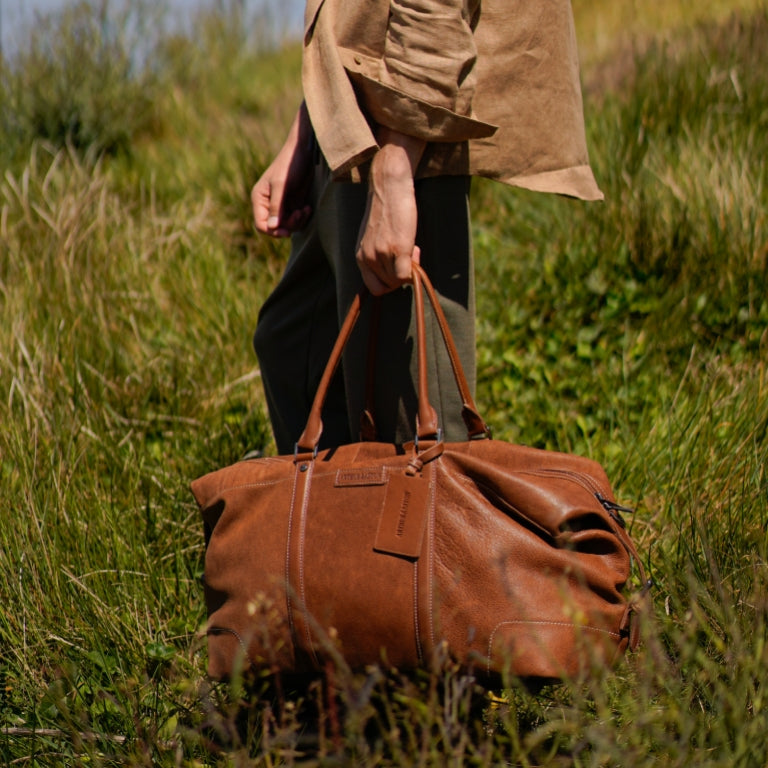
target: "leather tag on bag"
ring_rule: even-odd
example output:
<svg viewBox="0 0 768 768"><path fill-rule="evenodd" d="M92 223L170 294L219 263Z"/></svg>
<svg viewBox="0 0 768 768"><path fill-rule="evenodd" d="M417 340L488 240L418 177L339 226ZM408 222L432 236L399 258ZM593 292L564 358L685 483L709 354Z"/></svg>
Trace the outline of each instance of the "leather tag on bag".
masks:
<svg viewBox="0 0 768 768"><path fill-rule="evenodd" d="M415 559L419 557L429 512L431 471L409 475L404 472L392 472L389 477L382 511L380 517L374 549L379 552Z"/></svg>
<svg viewBox="0 0 768 768"><path fill-rule="evenodd" d="M384 485L387 481L387 473L385 467L381 466L380 467L362 468L357 467L353 468L344 468L337 471L334 483L335 487L354 487Z"/></svg>

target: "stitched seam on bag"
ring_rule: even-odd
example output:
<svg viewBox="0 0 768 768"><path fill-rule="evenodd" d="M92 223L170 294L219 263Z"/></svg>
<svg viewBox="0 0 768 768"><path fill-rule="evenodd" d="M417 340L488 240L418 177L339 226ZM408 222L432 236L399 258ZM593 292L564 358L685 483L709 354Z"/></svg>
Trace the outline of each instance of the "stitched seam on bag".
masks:
<svg viewBox="0 0 768 768"><path fill-rule="evenodd" d="M579 624L575 622L536 620L520 620L508 620L501 622L496 626L491 634L491 640L499 628L506 625L535 625L552 626L575 627L581 630L588 630L602 633L617 637L621 634L607 629L588 625Z"/></svg>
<svg viewBox="0 0 768 768"><path fill-rule="evenodd" d="M585 630L600 633L616 639L621 639L621 634L603 628L586 625L577 624L572 622L535 620L509 620L498 623L489 636L487 658L488 658L487 667L488 672L491 673L491 660L493 643L495 636L500 628L504 626L534 625L541 626L555 626L573 628L577 628L581 631Z"/></svg>
<svg viewBox="0 0 768 768"><path fill-rule="evenodd" d="M425 533L425 540L429 556L426 566L426 573L428 601L427 605L429 638L430 643L434 646L434 637L432 615L432 592L430 576L432 570L431 561L434 549L432 542L434 504L436 483L432 481L430 491L429 516L427 523L427 529ZM414 563L414 602L413 609L416 646L418 659L420 664L424 664L424 650L421 638L421 624L419 616L420 611L419 594L419 558Z"/></svg>
<svg viewBox="0 0 768 768"><path fill-rule="evenodd" d="M609 493L607 489L603 487L595 480L585 473L562 469L550 468L552 469L530 470L519 470L513 473L517 475L527 475L537 477L549 477L554 476L572 482L592 495L596 493L608 497ZM480 481L476 481L471 478L461 475L458 479L470 486L482 487L489 491L498 497L498 494ZM600 505L600 511L604 508ZM528 519L525 515L521 515Z"/></svg>
<svg viewBox="0 0 768 768"><path fill-rule="evenodd" d="M418 585L419 587L418 577L419 573L418 568L418 559L413 564L413 609L416 647L419 664L423 664L423 651L420 636L419 608L418 593Z"/></svg>
<svg viewBox="0 0 768 768"><path fill-rule="evenodd" d="M574 483L593 495L597 493L606 498L608 498L612 495L609 490L591 476L586 473L566 469L552 468L544 468L539 470L521 470L518 474L535 476L539 477L556 476Z"/></svg>
<svg viewBox="0 0 768 768"><path fill-rule="evenodd" d="M429 569L427 574L429 635L431 647L433 650L436 644L435 637L434 604L434 591L433 587L434 565L434 551L435 513L434 494L433 497L433 502L430 506L430 514L428 524ZM432 487L436 489L437 481L436 477Z"/></svg>
<svg viewBox="0 0 768 768"><path fill-rule="evenodd" d="M248 647L240 634L236 631L230 628L216 625L208 627L206 635L215 635L223 633L228 633L234 636L245 653L245 657L248 661L250 665L255 666L253 659L250 656Z"/></svg>
<svg viewBox="0 0 768 768"><path fill-rule="evenodd" d="M309 496L315 461L311 461L305 473L304 490L300 522L299 541L299 581L301 601L301 609L304 615L305 627L305 634L308 646L315 662L319 667L319 661L312 640L310 625L311 619L307 605L305 583L305 539L307 511L309 503Z"/></svg>
<svg viewBox="0 0 768 768"><path fill-rule="evenodd" d="M293 644L294 646L294 658L297 645L296 629L293 616L292 591L290 580L291 547L292 543L293 523L293 516L295 507L296 491L297 486L296 477L294 473L294 480L288 518L286 551L285 560L285 590L287 609L287 616Z"/></svg>
<svg viewBox="0 0 768 768"><path fill-rule="evenodd" d="M268 486L289 481L291 478L282 477L272 480L268 480L233 484L219 489L217 493L222 494L234 490ZM396 470L405 468L405 464L381 464L376 467L385 470ZM322 478L331 475L335 476L338 472L338 468L320 472L314 472L315 478Z"/></svg>
<svg viewBox="0 0 768 768"><path fill-rule="evenodd" d="M284 482L288 482L291 478L282 477L272 480L267 480L261 481L240 483L226 486L218 490L219 495L234 490L269 486ZM405 463L401 464L385 464L377 465L377 470L381 469L382 472L386 470L405 470ZM336 476L339 470L337 468L319 472L314 472L314 478L323 478L329 476Z"/></svg>
<svg viewBox="0 0 768 768"><path fill-rule="evenodd" d="M229 633L235 637L247 655L248 648L241 635L237 631L230 628L217 625L214 625L209 627L206 633L208 635L215 635L225 633Z"/></svg>
<svg viewBox="0 0 768 768"><path fill-rule="evenodd" d="M244 489L245 488L270 486L289 481L291 478L281 478L279 479L259 482L255 482L236 484L224 487L218 490L218 494L222 494L234 490Z"/></svg>

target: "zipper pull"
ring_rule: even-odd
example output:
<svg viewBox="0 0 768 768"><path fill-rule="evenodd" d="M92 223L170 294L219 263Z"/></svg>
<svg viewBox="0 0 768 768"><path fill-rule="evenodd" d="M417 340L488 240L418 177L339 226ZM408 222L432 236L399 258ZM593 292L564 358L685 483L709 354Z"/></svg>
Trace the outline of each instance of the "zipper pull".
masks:
<svg viewBox="0 0 768 768"><path fill-rule="evenodd" d="M606 510L609 514L622 528L626 529L626 523L620 513L633 514L635 509L620 505L604 497L600 493L596 493L596 498Z"/></svg>

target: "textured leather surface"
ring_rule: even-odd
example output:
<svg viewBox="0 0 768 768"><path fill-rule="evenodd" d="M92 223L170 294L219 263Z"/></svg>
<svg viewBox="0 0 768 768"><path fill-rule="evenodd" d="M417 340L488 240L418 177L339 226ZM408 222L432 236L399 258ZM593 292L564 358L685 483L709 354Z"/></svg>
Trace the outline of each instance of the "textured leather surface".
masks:
<svg viewBox="0 0 768 768"><path fill-rule="evenodd" d="M635 640L631 618L637 606L625 594L635 550L617 514L609 482L600 464L582 457L509 444L489 438L467 388L464 394L468 431L483 438L447 444L420 429L418 444L396 445L365 441L317 453L323 393L319 391L318 408L294 455L243 461L195 480L191 487L202 512L206 537L205 594L208 610L209 673L216 678L228 677L239 665L295 672L313 671L340 654L353 669L377 662L405 670L431 664L434 658L448 656L481 674L508 670L524 678L554 678L573 675L592 662L612 662ZM422 275L416 274L414 295L421 296ZM352 306L350 328L358 310ZM456 357L456 377L463 377Z"/></svg>

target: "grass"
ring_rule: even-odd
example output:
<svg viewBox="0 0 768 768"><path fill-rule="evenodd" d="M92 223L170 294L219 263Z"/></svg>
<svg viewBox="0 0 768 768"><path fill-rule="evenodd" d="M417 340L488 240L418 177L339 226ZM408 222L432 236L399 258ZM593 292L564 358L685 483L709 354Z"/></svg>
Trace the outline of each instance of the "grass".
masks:
<svg viewBox="0 0 768 768"><path fill-rule="evenodd" d="M451 670L440 676L341 675L334 681L344 717L312 690L322 725L318 755L300 757L301 702L272 710L266 698L206 682L201 589L202 531L188 481L253 449L272 450L250 338L258 309L280 272L286 246L253 236L247 192L277 146L298 100L299 52L243 32L257 28L244 4L233 2L196 18L188 35L146 22L158 8L130 6L149 31L150 58L133 59L130 30L90 4L40 25L26 51L2 66L0 137L0 463L0 762L9 765L396 765L763 766L768 752L768 704L763 683L768 654L768 479L768 243L766 178L768 81L761 61L768 39L768 10L754 3L720 3L697 9L685 2L625 5L577 2L591 156L607 202L590 206L475 182L473 193L479 312L479 402L499 438L593 455L605 465L621 499L638 507L630 526L657 584L641 650L608 674L531 694L511 682L501 698L488 699Z"/></svg>

